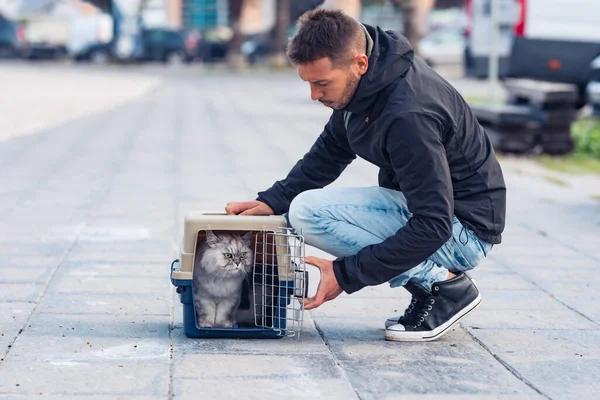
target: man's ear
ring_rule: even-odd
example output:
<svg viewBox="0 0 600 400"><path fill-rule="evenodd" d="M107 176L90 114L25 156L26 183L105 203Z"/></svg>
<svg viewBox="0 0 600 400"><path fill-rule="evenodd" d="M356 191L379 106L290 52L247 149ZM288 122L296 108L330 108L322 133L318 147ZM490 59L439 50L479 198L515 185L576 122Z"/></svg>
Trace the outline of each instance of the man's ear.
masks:
<svg viewBox="0 0 600 400"><path fill-rule="evenodd" d="M368 66L368 57L364 54L357 54L354 59L355 64L357 69L357 71L361 76L365 74L367 72Z"/></svg>

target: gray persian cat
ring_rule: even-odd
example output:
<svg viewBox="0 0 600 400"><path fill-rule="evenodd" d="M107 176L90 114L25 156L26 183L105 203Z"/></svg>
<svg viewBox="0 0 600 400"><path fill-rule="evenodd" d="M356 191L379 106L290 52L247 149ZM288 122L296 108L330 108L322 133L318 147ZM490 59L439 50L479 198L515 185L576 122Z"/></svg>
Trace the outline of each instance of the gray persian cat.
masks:
<svg viewBox="0 0 600 400"><path fill-rule="evenodd" d="M229 328L236 324L236 313L240 304L243 281L251 274L253 266L253 253L251 247L251 232L242 235L230 234L223 234L215 235L212 231L206 230L206 241L202 243L195 261L193 281L194 302L198 327L220 327Z"/></svg>

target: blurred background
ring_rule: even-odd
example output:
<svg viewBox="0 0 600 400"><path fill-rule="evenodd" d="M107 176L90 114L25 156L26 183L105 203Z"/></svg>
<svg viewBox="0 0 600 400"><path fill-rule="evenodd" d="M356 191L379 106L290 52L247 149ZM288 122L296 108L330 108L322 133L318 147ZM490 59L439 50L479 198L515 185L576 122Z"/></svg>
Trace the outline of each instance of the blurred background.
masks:
<svg viewBox="0 0 600 400"><path fill-rule="evenodd" d="M286 44L295 31L296 20L304 12L319 6L342 9L362 22L401 32L408 37L420 57L461 89L492 137L497 151L524 154L566 155L574 151L600 159L600 129L594 118L600 114L600 33L600 2L593 0L558 0L550 2L538 0L122 0L0 0L0 63L47 63L76 66L118 66L133 69L151 65L192 68L226 68L230 71L291 68L285 56ZM563 98L558 102L548 100L554 95Z"/></svg>

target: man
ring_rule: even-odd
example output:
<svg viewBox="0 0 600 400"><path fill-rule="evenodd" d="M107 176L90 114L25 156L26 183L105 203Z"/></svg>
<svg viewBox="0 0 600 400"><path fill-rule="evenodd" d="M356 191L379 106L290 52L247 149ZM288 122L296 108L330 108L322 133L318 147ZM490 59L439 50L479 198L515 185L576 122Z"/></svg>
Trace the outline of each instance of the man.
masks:
<svg viewBox="0 0 600 400"><path fill-rule="evenodd" d="M288 57L297 66L299 77L310 84L311 98L334 110L327 125L308 153L292 168L287 177L259 194L256 201L227 203L227 214L252 215L286 214L291 226L305 237L305 242L338 257L333 261L308 256L306 262L320 268L321 278L315 297L304 300L305 310L313 309L345 292L351 294L367 286L388 282L393 287L404 286L413 296L403 316L390 317L386 322L385 339L399 341L423 341L436 339L480 304L479 290L464 272L475 267L501 239L505 221L505 185L501 169L488 137L459 93L422 61L414 57L412 48L402 35L361 24L338 10L317 9L304 14L299 22L299 28L288 49ZM336 179L357 155L380 167L379 186L364 188L323 188Z"/></svg>

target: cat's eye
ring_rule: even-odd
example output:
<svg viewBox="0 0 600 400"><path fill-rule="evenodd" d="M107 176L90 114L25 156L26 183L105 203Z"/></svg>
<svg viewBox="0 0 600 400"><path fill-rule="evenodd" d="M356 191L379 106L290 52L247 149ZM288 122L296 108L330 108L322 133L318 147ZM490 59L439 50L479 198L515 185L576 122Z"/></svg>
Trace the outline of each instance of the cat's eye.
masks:
<svg viewBox="0 0 600 400"><path fill-rule="evenodd" d="M241 258L246 258L247 254L247 252L246 254L245 252L241 254Z"/></svg>
<svg viewBox="0 0 600 400"><path fill-rule="evenodd" d="M225 258L230 259L228 258L232 258L232 254L230 253L224 253Z"/></svg>

